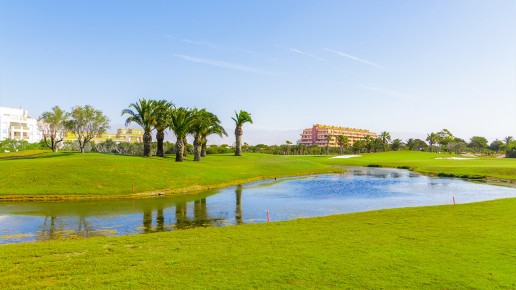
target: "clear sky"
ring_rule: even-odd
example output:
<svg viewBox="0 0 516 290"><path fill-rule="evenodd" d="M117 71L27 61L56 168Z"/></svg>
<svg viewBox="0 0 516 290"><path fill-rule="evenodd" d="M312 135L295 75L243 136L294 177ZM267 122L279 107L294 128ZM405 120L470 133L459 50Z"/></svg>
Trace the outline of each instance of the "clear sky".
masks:
<svg viewBox="0 0 516 290"><path fill-rule="evenodd" d="M124 123L120 111L139 98L169 99L179 106L206 108L219 116L229 133L233 131L231 118L234 110L244 109L250 112L255 122L243 130L297 130L319 123L371 129L375 131L403 132L423 134L447 128L457 136L467 139L474 135L486 136L491 140L509 135L516 136L516 0L421 1L358 1L276 1L51 1L0 0L0 106L23 107L36 117L56 104L68 110L75 105L89 104L104 111L116 125Z"/></svg>

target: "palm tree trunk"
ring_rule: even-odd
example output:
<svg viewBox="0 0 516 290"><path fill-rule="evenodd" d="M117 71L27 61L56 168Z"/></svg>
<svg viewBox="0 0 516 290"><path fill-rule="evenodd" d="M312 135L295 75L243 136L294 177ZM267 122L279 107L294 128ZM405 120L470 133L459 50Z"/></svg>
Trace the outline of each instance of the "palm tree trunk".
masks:
<svg viewBox="0 0 516 290"><path fill-rule="evenodd" d="M204 137L202 140L201 149L201 157L206 157L207 153L206 151L207 149L207 141Z"/></svg>
<svg viewBox="0 0 516 290"><path fill-rule="evenodd" d="M150 131L145 131L143 135L144 149L144 156L146 157L150 157L151 155L151 147L152 137Z"/></svg>
<svg viewBox="0 0 516 290"><path fill-rule="evenodd" d="M164 131L157 131L156 135L157 145L157 150L156 155L162 157L164 156L164 144L163 146L164 140Z"/></svg>
<svg viewBox="0 0 516 290"><path fill-rule="evenodd" d="M193 147L194 145L194 161L200 161L201 159L201 142L202 142L200 137L196 137L195 139L194 137Z"/></svg>
<svg viewBox="0 0 516 290"><path fill-rule="evenodd" d="M181 138L177 138L176 145L175 143L176 151L176 162L182 162L183 160L183 152L184 146L183 141Z"/></svg>
<svg viewBox="0 0 516 290"><path fill-rule="evenodd" d="M241 143L243 132L242 128L241 126L237 126L235 130L236 147L235 156L242 156Z"/></svg>
<svg viewBox="0 0 516 290"><path fill-rule="evenodd" d="M188 152L187 151L187 143L188 145L187 141L186 136L185 139L184 137L182 141L183 143L183 153L182 151L183 157L186 157Z"/></svg>

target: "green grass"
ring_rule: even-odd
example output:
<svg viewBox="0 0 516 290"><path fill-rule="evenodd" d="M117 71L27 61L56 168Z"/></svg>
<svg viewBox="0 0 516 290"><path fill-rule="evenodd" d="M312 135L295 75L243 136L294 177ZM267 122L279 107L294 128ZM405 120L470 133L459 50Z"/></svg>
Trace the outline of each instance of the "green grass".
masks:
<svg viewBox="0 0 516 290"><path fill-rule="evenodd" d="M240 158L230 155L211 155L198 162L193 162L193 155L189 156L185 162L177 163L172 157L162 158L157 157L145 158L138 156L127 156L92 153L84 154L68 152L27 151L18 153L0 154L0 171L3 175L0 179L0 198L17 196L68 195L93 195L112 196L133 194L133 184L135 192L163 191L169 193L200 190L217 187L233 185L245 181L286 176L340 171L339 169L319 162L315 159L289 158L289 156L280 156L260 154L246 154Z"/></svg>
<svg viewBox="0 0 516 290"><path fill-rule="evenodd" d="M409 151L392 152L365 154L360 157L345 159L328 159L324 162L328 164L352 166L374 166L393 167L410 169L424 174L476 179L516 181L516 159L512 158L472 158L467 160L435 159L440 158L461 157L456 155Z"/></svg>
<svg viewBox="0 0 516 290"><path fill-rule="evenodd" d="M54 241L0 246L0 288L32 289L37 288L114 288L118 289L137 288L197 289L202 288L226 289L275 288L350 288L467 289L477 288L486 289L516 289L516 198L471 204L385 210L275 223L213 228L206 228L109 238L104 237L70 241Z"/></svg>
<svg viewBox="0 0 516 290"><path fill-rule="evenodd" d="M498 158L481 158L465 160L435 159L451 157L447 154L407 151L367 154L360 157L347 159L333 159L328 156L283 156L248 153L241 157L229 155L210 155L199 162L193 162L191 154L184 163L176 163L170 155L166 158L153 157L149 158L93 153L83 154L71 152L27 151L16 153L0 153L0 171L3 175L0 179L0 199L60 198L109 197L131 197L134 193L157 194L172 194L217 188L260 179L297 175L334 172L340 169L334 165L361 166L374 166L408 168L424 174L478 179L497 180L516 182L516 159Z"/></svg>

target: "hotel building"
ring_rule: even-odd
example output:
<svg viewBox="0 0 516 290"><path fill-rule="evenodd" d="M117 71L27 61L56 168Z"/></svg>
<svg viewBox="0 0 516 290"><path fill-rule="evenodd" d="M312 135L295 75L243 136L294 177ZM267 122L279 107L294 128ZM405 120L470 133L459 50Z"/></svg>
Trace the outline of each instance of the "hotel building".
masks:
<svg viewBox="0 0 516 290"><path fill-rule="evenodd" d="M38 128L37 123L37 119L32 118L24 108L18 108L0 107L0 141L5 139L24 140L33 143L38 142L42 139L42 135Z"/></svg>
<svg viewBox="0 0 516 290"><path fill-rule="evenodd" d="M310 145L327 146L329 141L325 138L329 135L333 137L331 139L329 142L329 147L339 147L337 139L337 135L343 135L348 137L348 145L352 146L355 141L361 140L365 139L366 136L370 136L372 138L377 138L377 134L365 129L361 129L344 127L323 125L319 124L316 124L311 128L304 129L300 139L299 144L306 145Z"/></svg>

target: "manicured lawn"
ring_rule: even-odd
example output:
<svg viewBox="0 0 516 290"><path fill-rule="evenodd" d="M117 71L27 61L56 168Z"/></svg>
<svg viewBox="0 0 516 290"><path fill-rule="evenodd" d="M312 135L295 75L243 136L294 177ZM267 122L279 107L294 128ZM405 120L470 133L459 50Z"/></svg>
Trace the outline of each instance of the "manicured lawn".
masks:
<svg viewBox="0 0 516 290"><path fill-rule="evenodd" d="M289 156L280 156L261 154L245 154L241 158L230 155L211 155L198 162L193 162L193 155L188 156L185 162L179 163L175 162L172 155L166 158L153 157L127 156L92 153L83 154L70 152L28 151L27 152L0 154L0 171L3 175L0 179L0 198L15 195L33 196L52 195L96 195L111 196L132 194L134 184L134 193L158 191L170 193L205 189L232 185L246 181L283 176L334 172L342 170L321 163L314 159L289 158Z"/></svg>
<svg viewBox="0 0 516 290"><path fill-rule="evenodd" d="M324 163L336 165L357 166L380 165L386 167L407 167L424 174L440 175L469 178L490 179L500 179L516 181L516 158L483 158L453 159L449 158L463 158L456 155L409 151L392 152L364 154L360 157L345 159L341 159L333 158L324 160Z"/></svg>
<svg viewBox="0 0 516 290"><path fill-rule="evenodd" d="M0 288L32 289L37 288L113 288L118 289L139 288L196 289L201 288L232 289L266 288L353 288L464 289L516 289L516 198L472 204L386 210L265 224L196 229L110 238L92 238L83 240L42 242L38 243L0 246Z"/></svg>

